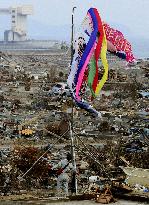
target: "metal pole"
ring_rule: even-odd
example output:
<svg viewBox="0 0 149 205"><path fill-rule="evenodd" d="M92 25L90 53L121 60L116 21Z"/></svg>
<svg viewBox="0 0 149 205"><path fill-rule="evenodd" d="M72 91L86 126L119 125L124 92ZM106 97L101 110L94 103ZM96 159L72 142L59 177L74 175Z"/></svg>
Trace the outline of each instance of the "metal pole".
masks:
<svg viewBox="0 0 149 205"><path fill-rule="evenodd" d="M71 148L72 160L73 168L72 181L71 186L72 184L71 191L71 192L77 194L77 180L76 175L77 171L76 168L75 153L74 138L73 132L71 124L71 121L70 124L70 132L71 144Z"/></svg>
<svg viewBox="0 0 149 205"><path fill-rule="evenodd" d="M73 56L73 52L74 38L74 11L76 7L73 7L72 12L72 27L71 40L71 63L72 65Z"/></svg>
<svg viewBox="0 0 149 205"><path fill-rule="evenodd" d="M71 192L77 194L77 185L76 170L75 152L74 147L74 142L73 127L73 100L72 102L72 109L71 114L70 129L71 146L71 150L72 160L73 167L74 169L72 177L72 187L73 185L73 181L75 184L75 189L73 189L73 186L71 190L73 191ZM71 41L71 65L72 65L74 50L73 46L74 44L74 11L76 7L73 7L72 12L72 26Z"/></svg>
<svg viewBox="0 0 149 205"><path fill-rule="evenodd" d="M72 12L72 27L71 42L71 65L72 65L74 50L73 46L74 44L74 11L76 7L73 7ZM71 119L71 124L72 136L73 134L73 101L72 99L72 104Z"/></svg>

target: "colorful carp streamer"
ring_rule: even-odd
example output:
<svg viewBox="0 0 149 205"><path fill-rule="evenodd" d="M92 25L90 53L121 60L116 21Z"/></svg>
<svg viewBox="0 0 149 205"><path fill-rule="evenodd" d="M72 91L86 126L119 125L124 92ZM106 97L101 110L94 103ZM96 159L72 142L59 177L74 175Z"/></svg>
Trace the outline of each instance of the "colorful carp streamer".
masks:
<svg viewBox="0 0 149 205"><path fill-rule="evenodd" d="M76 37L75 42L75 50L72 63L70 74L69 74L67 82L70 88L73 98L78 106L88 111L94 115L95 116L101 117L101 113L97 111L90 105L82 99L84 85L85 87L87 83L94 98L95 97L99 94L99 93L107 79L108 75L108 65L106 57L107 45L106 38L101 19L97 9L93 8L90 8L87 13L87 15L84 20L82 24L81 30L78 36ZM98 80L98 62L100 56L103 64L104 69L104 73L102 78L100 82Z"/></svg>
<svg viewBox="0 0 149 205"><path fill-rule="evenodd" d="M85 102L83 98L84 90L88 84L88 86L91 92L92 98L94 98L98 96L108 77L108 64L106 56L107 50L108 50L119 57L125 59L129 62L131 62L135 59L132 53L130 43L126 40L121 32L110 28L108 24L103 23L98 12L96 8L90 8L88 11L86 16L82 24L79 32L75 39L74 54L70 72L67 81L67 83L71 91L73 99L78 106L83 109L91 113L96 117L101 117L101 113L96 110L87 102ZM99 82L99 76L98 61L100 57L103 65L104 72L102 77Z"/></svg>

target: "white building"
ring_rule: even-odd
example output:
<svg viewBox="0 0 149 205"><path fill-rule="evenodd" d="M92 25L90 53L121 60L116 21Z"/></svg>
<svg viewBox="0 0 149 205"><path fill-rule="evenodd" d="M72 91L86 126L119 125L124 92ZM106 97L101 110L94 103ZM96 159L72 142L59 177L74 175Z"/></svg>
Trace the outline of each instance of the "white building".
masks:
<svg viewBox="0 0 149 205"><path fill-rule="evenodd" d="M33 14L33 9L31 5L24 5L22 6L6 8L0 8L0 14L7 14L11 15L11 29L4 32L4 40L7 41L25 41L27 38L27 30L26 26L27 20L27 15L29 15Z"/></svg>

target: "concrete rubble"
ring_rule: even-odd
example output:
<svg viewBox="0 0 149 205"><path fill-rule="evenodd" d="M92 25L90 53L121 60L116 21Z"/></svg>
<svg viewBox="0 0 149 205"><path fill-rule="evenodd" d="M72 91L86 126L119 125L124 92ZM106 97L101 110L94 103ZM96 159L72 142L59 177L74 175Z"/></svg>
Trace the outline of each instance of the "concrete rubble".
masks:
<svg viewBox="0 0 149 205"><path fill-rule="evenodd" d="M50 51L20 52L0 52L0 159L0 191L1 195L19 194L24 191L33 191L39 194L39 190L46 190L44 193L40 191L45 197L54 196L56 186L56 178L53 174L49 176L48 167L57 163L60 159L61 154L71 151L70 135L69 130L62 138L57 141L57 137L50 133L62 136L69 128L69 119L71 119L72 98L65 96L50 96L49 92L56 82L66 82L69 69L70 58L69 53L62 49L55 50ZM101 121L92 117L87 113L74 106L73 111L73 126L75 141L75 148L77 168L78 189L81 194L93 192L98 188L107 185L107 184L115 190L119 190L127 186L126 191L143 189L140 184L133 187L128 184L126 175L120 166L128 166L145 169L149 169L149 164L148 162L149 154L149 86L148 82L149 72L149 59L140 60L136 66L128 69L123 63L109 56L109 62L110 66L109 77L99 97L92 102L96 109L101 111L103 118ZM20 182L18 177L27 171L32 165L48 148L49 150L28 174ZM92 176L98 176L98 179L90 183L88 178ZM147 193L149 189L149 182L144 189ZM96 183L96 189L92 188Z"/></svg>

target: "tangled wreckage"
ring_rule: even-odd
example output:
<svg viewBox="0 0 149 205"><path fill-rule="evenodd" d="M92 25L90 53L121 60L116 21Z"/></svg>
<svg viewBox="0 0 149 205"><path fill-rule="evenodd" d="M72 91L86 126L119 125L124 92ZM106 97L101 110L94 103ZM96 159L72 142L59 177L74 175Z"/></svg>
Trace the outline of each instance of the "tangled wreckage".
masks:
<svg viewBox="0 0 149 205"><path fill-rule="evenodd" d="M117 198L125 198L149 200L149 165L148 161L149 155L149 102L149 94L148 79L149 63L148 59L141 59L132 67L127 67L124 61L120 60L119 56L113 55L109 52L107 55L108 62L110 66L106 82L99 95L92 99L89 96L90 90L85 89L82 94L87 100L87 102L93 102L94 110L87 104L80 104L84 101L79 99L79 92L73 96L67 93L67 87L58 87L59 90L53 91L56 85L65 85L69 74L70 53L66 51L64 46L60 48L43 51L12 51L0 53L0 75L1 79L0 86L0 139L1 143L0 148L0 200L11 199L42 199L40 198L50 199L59 197L56 188L57 177L58 170L51 169L61 161L62 156L72 152L75 156L75 172L68 172L70 179L73 179L74 173L77 181L77 190L65 198L65 199L72 200L94 199L97 203L104 203L115 202ZM69 180L69 193L74 189L74 180ZM99 75L103 76L104 72L104 66L99 62L100 71ZM91 116L88 110L92 110L95 115L100 112L102 119L96 116ZM69 86L72 86L73 93L73 86L76 79L70 78ZM78 70L78 85L76 82L76 88L80 88L79 79L80 74ZM88 105L83 109L84 105Z"/></svg>
<svg viewBox="0 0 149 205"><path fill-rule="evenodd" d="M130 196L148 199L148 190L149 186L148 179L148 160L149 154L148 145L149 141L148 130L148 97L140 94L140 92L147 92L148 72L149 61L142 61L132 70L128 72L120 68L120 63L117 62L119 69L114 69L113 59L111 59L111 69L109 73L109 79L104 88L98 101L94 101L95 108L100 108L103 118L101 121L92 117L80 108L74 107L73 120L74 140L76 158L78 191L77 199L84 199L95 198L99 202L120 197L126 198ZM49 168L60 161L61 154L70 151L71 147L70 137L69 128L68 120L71 116L71 110L72 102L70 97L57 95L51 96L48 95L49 91L55 83L51 82L49 84L48 76L41 76L36 65L36 71L38 75L38 80L29 76L26 70L14 72L14 68L9 62L16 58L16 54L4 54L3 64L7 64L7 68L1 69L1 76L3 76L1 83L1 127L0 178L1 199L5 199L14 196L19 198L23 197L28 198L26 193L30 193L30 198L52 197L56 196L56 176L49 174ZM50 58L50 54L35 54L34 57L23 53L17 57L18 61L23 62L26 58L38 61L42 58ZM26 81L24 75L31 80L29 91L26 90ZM41 158L30 171L20 181L19 177L26 173L39 158ZM58 77L57 82L66 80L65 75ZM55 58L63 56L61 49L56 55ZM47 74L51 72L50 67L47 66ZM29 66L30 72L35 67ZM26 66L24 62L20 67ZM42 65L38 63L40 69ZM56 76L52 76L55 81ZM69 199L74 199L72 195ZM67 58L65 64L67 65Z"/></svg>

